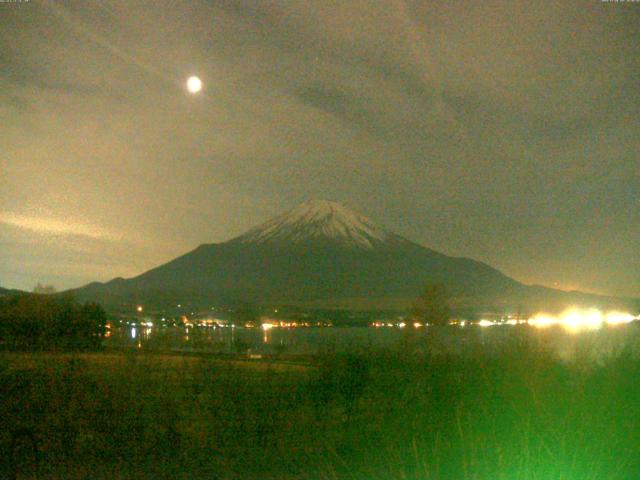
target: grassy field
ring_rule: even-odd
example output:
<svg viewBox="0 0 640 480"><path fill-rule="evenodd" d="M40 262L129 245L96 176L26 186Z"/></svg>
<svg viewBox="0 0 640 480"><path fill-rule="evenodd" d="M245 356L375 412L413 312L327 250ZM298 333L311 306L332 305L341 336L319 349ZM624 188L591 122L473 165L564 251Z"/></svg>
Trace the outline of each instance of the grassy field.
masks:
<svg viewBox="0 0 640 480"><path fill-rule="evenodd" d="M140 353L52 354L0 353L0 445L3 461L0 479L18 471L20 478L98 479L102 478L345 479L640 479L640 361L625 352L598 363L564 363L542 350L519 344L491 356L477 351L455 356L412 356L399 351L360 355L317 357L309 366L264 362L229 361Z"/></svg>

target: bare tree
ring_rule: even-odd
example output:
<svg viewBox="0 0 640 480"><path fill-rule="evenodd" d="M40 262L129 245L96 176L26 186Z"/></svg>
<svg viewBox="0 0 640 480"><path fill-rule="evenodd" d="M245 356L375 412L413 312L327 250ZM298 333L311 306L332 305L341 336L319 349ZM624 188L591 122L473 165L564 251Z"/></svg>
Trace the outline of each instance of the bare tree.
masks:
<svg viewBox="0 0 640 480"><path fill-rule="evenodd" d="M422 294L415 300L412 312L412 317L417 321L434 325L446 325L450 317L449 297L445 287L440 284L428 284Z"/></svg>

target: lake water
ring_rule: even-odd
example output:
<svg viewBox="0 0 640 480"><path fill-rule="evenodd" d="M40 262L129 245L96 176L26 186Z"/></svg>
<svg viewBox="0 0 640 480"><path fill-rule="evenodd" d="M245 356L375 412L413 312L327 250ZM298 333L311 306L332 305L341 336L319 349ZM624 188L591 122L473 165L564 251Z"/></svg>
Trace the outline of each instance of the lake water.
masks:
<svg viewBox="0 0 640 480"><path fill-rule="evenodd" d="M366 352L395 349L454 354L477 349L493 352L524 343L530 343L549 350L564 359L588 357L598 359L620 352L627 348L635 354L640 353L640 322L635 322L625 325L607 326L594 330L571 332L557 326L541 329L526 325L498 325L487 327L474 326L437 328L431 327L412 328L382 327L325 327L279 328L264 330L260 328L202 327L183 328L179 327L158 327L130 326L112 331L104 343L110 347L220 354L245 353L256 355L274 354L301 355L332 353Z"/></svg>

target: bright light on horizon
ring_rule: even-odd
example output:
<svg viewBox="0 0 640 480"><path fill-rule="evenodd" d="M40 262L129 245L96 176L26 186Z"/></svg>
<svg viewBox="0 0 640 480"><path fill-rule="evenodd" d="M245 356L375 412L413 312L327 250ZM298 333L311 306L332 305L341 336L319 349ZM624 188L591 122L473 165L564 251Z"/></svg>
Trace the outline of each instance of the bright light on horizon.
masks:
<svg viewBox="0 0 640 480"><path fill-rule="evenodd" d="M556 316L543 313L537 314L528 320L527 323L537 328L544 328L555 325L559 325L571 332L575 332L587 330L595 330L600 328L604 325L612 326L630 323L638 318L626 312L612 311L604 313L597 309L581 309L573 308L564 311L560 315Z"/></svg>
<svg viewBox="0 0 640 480"><path fill-rule="evenodd" d="M588 309L570 308L557 315L553 315L542 312L538 313L526 320L517 320L511 318L507 320L497 320L481 319L476 324L481 327L486 327L498 325L516 325L525 323L536 328L542 329L557 325L562 327L569 332L574 333L587 330L596 330L605 326L614 326L627 324L636 320L640 320L640 316L635 316L627 312L615 311L614 310L605 312L595 308Z"/></svg>
<svg viewBox="0 0 640 480"><path fill-rule="evenodd" d="M629 323L635 320L640 320L640 316L636 317L626 312L612 311L606 314L605 319L606 323L610 325L616 325Z"/></svg>
<svg viewBox="0 0 640 480"><path fill-rule="evenodd" d="M496 324L496 323L489 320L483 319L478 322L478 324L479 326L484 327L492 326Z"/></svg>

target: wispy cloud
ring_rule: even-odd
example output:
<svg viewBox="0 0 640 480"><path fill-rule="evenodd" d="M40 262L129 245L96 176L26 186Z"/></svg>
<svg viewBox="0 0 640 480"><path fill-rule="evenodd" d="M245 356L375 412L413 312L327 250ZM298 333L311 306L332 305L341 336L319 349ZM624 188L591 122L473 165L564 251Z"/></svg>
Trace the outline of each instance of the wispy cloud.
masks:
<svg viewBox="0 0 640 480"><path fill-rule="evenodd" d="M41 217L16 214L11 212L0 212L0 223L46 235L70 235L79 236L102 240L121 240L122 236L109 231L99 226L87 224L73 220L61 220L54 218Z"/></svg>

